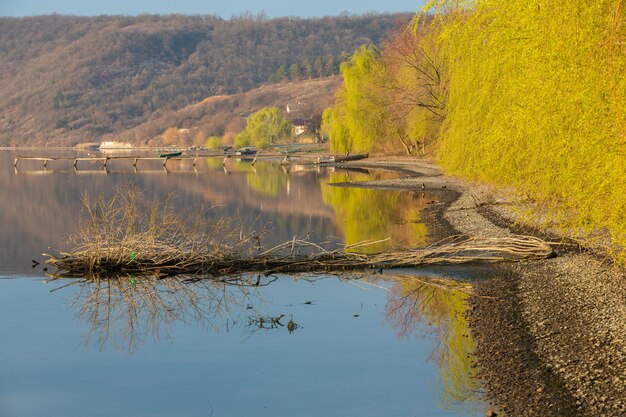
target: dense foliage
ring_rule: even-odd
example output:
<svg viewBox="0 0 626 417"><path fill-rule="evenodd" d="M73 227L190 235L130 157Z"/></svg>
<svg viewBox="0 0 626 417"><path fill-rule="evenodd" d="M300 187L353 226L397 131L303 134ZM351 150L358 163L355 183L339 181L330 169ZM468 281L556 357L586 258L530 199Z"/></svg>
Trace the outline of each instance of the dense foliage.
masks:
<svg viewBox="0 0 626 417"><path fill-rule="evenodd" d="M218 149L222 147L223 145L223 138L218 136L209 136L206 141L206 145L205 146L209 149Z"/></svg>
<svg viewBox="0 0 626 417"><path fill-rule="evenodd" d="M559 2L532 0L430 1L428 7L436 9L435 17L416 16L408 32L401 33L377 55L370 49L359 49L350 61L341 67L346 83L337 96L334 108L326 112L324 132L329 132L334 149L385 149L396 134L403 142L394 149L405 149L412 144L425 144L437 137L438 156L447 172L475 179L515 186L523 194L542 204L549 219L591 238L604 235L598 231L607 231L612 238L614 254L626 263L626 69L626 6L623 0L566 0ZM400 97L403 90L408 100L400 103L386 100L385 89ZM408 47L396 48L403 36L412 36ZM371 107L367 101L382 104ZM355 111L354 100L361 100ZM367 67L356 63L367 61Z"/></svg>
<svg viewBox="0 0 626 417"><path fill-rule="evenodd" d="M54 15L24 18L0 18L0 144L51 144L51 138L58 144L68 144L100 138L103 134L116 133L210 96L247 91L268 82L324 77L338 73L339 64L345 55L363 43L378 44L392 29L409 21L411 15L374 15L330 17L318 19L281 18L268 20L261 17L243 16L227 20L210 16L155 15L82 17Z"/></svg>
<svg viewBox="0 0 626 417"><path fill-rule="evenodd" d="M377 60L377 52L373 47L363 46L353 54L350 60L340 67L345 82L336 95L336 104L334 108L327 110L323 117L324 125L323 129L332 138L331 149L336 152L369 151L377 139L381 137L381 128L385 119L379 109L377 101L377 84L371 80L379 76L380 66Z"/></svg>
<svg viewBox="0 0 626 417"><path fill-rule="evenodd" d="M605 228L622 249L621 260L626 261L626 165L626 8L623 0L598 0L550 2L519 0L482 0L473 3L471 14L458 9L444 16L439 35L446 59L450 92L445 124L441 134L441 161L448 171L477 179L515 185L530 197L546 203L552 219L588 234Z"/></svg>

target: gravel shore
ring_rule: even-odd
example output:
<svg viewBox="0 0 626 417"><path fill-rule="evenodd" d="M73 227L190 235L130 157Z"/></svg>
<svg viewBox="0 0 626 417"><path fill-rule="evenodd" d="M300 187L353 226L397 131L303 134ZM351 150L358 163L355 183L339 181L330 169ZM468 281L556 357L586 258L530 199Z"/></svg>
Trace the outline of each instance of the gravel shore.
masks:
<svg viewBox="0 0 626 417"><path fill-rule="evenodd" d="M572 249L572 245L557 246L558 257L546 260L495 266L487 279L475 282L469 317L478 347L476 353L480 375L486 385L488 399L496 413L512 416L626 416L626 272L605 262L594 252ZM517 207L522 204L501 191L446 176L432 163L403 158L387 158L379 160L368 160L364 167L396 167L412 173L405 178L367 183L361 185L436 192L440 197L423 216L436 237L454 233L482 237L501 237L522 233L555 239L560 237L520 223Z"/></svg>

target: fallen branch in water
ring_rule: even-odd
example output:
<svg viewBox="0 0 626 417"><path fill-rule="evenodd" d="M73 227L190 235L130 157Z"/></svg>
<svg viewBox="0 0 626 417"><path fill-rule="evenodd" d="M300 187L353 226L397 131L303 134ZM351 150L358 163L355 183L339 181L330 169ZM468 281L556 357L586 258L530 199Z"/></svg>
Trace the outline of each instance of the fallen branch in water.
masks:
<svg viewBox="0 0 626 417"><path fill-rule="evenodd" d="M371 254L355 252L355 248L366 246L370 243L349 246L335 250L328 250L306 240L294 239L259 253L241 253L236 246L219 250L209 247L204 251L196 249L187 251L175 246L168 246L161 243L152 245L143 244L140 249L123 244L87 247L57 256L48 255L47 263L55 267L65 275L128 273L168 275L189 274L220 276L254 273L260 274L342 271L362 269L381 269L479 262L497 262L541 259L554 256L550 245L538 238L523 236L513 238L471 239L445 242L418 249L400 249Z"/></svg>
<svg viewBox="0 0 626 417"><path fill-rule="evenodd" d="M191 225L169 212L166 206L154 203L146 209L138 207L139 200L132 191L118 194L111 200L105 201L102 197L94 202L84 201L88 218L71 241L75 247L71 252L61 252L58 256L43 254L48 257L47 263L57 268L59 276L111 275L116 274L147 274L159 276L186 274L218 277L254 273L269 275L274 273L333 272L363 269L384 269L460 263L516 261L552 257L553 252L549 244L535 237L522 236L503 238L473 239L451 238L424 248L410 249L396 249L378 253L362 253L358 251L381 241L364 242L331 250L310 241L305 237L293 239L268 249L261 247L261 234L235 227L232 221L219 221L211 225L200 219Z"/></svg>

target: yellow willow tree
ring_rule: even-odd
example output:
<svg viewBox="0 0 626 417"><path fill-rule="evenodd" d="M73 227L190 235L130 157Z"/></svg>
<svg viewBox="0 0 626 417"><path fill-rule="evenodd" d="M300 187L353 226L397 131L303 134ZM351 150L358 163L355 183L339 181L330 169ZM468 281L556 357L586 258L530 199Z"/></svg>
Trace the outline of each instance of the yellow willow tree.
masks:
<svg viewBox="0 0 626 417"><path fill-rule="evenodd" d="M356 51L350 60L340 67L345 82L336 95L334 107L326 112L323 118L323 134L330 137L332 150L337 152L368 151L396 152L400 149L408 155L421 148L423 154L427 145L434 141L444 116L447 90L445 84L444 68L441 64L434 35L429 34L429 24L421 22L416 25L417 31L402 30L393 35L381 51L365 46Z"/></svg>
<svg viewBox="0 0 626 417"><path fill-rule="evenodd" d="M432 23L445 64L449 90L446 117L441 134L440 160L447 171L473 178L517 186L523 193L545 204L553 218L562 225L591 234L595 230L608 230L613 240L617 257L626 262L626 114L626 13L624 0L499 0L445 1L432 2L439 10Z"/></svg>
<svg viewBox="0 0 626 417"><path fill-rule="evenodd" d="M384 135L384 119L378 107L380 92L380 80L383 76L384 70L378 59L378 51L371 45L364 45L353 54L350 60L341 65L341 71L344 81L336 95L334 107L326 111L323 118L322 131L327 133L331 141L331 151L344 153L355 152L370 152L378 139Z"/></svg>
<svg viewBox="0 0 626 417"><path fill-rule="evenodd" d="M425 153L426 147L435 141L446 111L447 90L445 72L446 68L442 63L436 40L436 32L432 31L428 20L423 19L415 23L414 30L405 29L396 33L384 47L382 55L382 63L386 73L385 83L381 85L384 93L380 102L385 114L388 133L391 139L397 139L409 155L413 151Z"/></svg>
<svg viewBox="0 0 626 417"><path fill-rule="evenodd" d="M246 127L244 131L235 136L234 141L235 146L241 147L250 146L254 146L260 148L267 148L289 137L291 133L292 125L282 114L280 109L276 107L264 107L256 112L247 119L246 123Z"/></svg>

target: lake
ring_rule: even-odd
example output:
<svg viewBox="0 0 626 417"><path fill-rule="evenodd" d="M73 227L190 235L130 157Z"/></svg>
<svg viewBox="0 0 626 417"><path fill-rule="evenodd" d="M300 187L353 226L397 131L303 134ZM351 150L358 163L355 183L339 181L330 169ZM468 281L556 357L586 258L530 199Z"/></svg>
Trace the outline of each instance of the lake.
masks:
<svg viewBox="0 0 626 417"><path fill-rule="evenodd" d="M38 155L28 151L0 151L0 227L0 331L0 416L484 416L480 382L474 376L472 336L463 314L471 287L467 282L481 277L481 268L435 268L378 272L366 271L343 277L328 275L270 276L258 287L243 287L210 280L190 281L186 277L152 278L132 277L96 280L50 279L41 255L71 248L67 241L85 218L83 199L109 198L132 187L146 201L167 202L168 209L183 216L202 213L208 223L232 217L246 227L266 230L263 244L271 246L303 235L314 242L353 244L368 240L388 239L366 249L374 252L398 246L419 247L429 243L428 228L420 221L420 212L437 196L331 185L336 183L398 177L400 173L375 170L347 170L309 166L282 167L278 162L229 160L222 166L222 158L200 158L194 168L191 161L169 161L165 170L158 161L141 161L135 170L129 161L110 161L105 171L98 162L84 162L75 170L70 161L50 161L44 170L42 161L21 161L17 171L12 165L16 155ZM76 155L73 151L58 151L58 155Z"/></svg>

